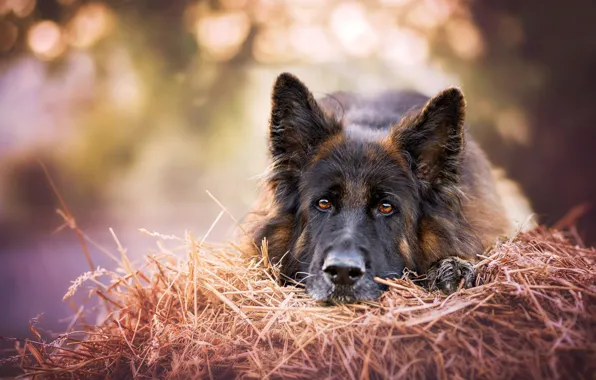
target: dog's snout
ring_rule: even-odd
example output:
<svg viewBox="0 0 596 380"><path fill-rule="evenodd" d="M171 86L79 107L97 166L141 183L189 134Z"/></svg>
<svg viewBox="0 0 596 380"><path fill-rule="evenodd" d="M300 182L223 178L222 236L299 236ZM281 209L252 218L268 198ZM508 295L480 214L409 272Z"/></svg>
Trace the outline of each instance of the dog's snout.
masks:
<svg viewBox="0 0 596 380"><path fill-rule="evenodd" d="M365 264L362 255L355 251L332 251L324 261L322 269L329 280L333 283L339 285L353 285L365 274Z"/></svg>

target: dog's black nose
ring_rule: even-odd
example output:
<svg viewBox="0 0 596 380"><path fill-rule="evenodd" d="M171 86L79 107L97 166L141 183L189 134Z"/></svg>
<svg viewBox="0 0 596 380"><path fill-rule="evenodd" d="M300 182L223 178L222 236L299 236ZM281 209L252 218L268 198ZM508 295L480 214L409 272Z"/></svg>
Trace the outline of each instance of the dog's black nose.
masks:
<svg viewBox="0 0 596 380"><path fill-rule="evenodd" d="M339 285L353 285L365 274L365 264L362 256L356 252L349 251L345 252L336 252L332 251L325 260L322 269L329 280L333 283Z"/></svg>

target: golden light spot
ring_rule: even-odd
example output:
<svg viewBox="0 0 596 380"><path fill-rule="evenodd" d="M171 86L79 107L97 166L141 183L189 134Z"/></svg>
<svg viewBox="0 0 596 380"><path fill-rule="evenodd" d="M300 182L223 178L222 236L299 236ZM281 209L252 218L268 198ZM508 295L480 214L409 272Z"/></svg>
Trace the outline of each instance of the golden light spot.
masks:
<svg viewBox="0 0 596 380"><path fill-rule="evenodd" d="M45 60L51 60L56 58L64 52L66 45L65 47L64 37L61 29L54 21L41 21L29 29L27 38L28 44L33 53L39 58Z"/></svg>
<svg viewBox="0 0 596 380"><path fill-rule="evenodd" d="M292 0L292 3L298 5L302 7L312 7L319 8L329 2L328 0Z"/></svg>
<svg viewBox="0 0 596 380"><path fill-rule="evenodd" d="M286 2L287 6L285 10L290 19L299 24L312 24L320 20L322 15L328 13L325 11L326 3L324 0L293 0L290 2Z"/></svg>
<svg viewBox="0 0 596 380"><path fill-rule="evenodd" d="M515 108L511 108L503 111L497 115L496 126L499 133L505 140L523 145L528 145L531 139L531 135L530 126L528 125L527 118L521 110Z"/></svg>
<svg viewBox="0 0 596 380"><path fill-rule="evenodd" d="M23 18L28 16L35 8L36 0L14 0L10 1L7 1L8 7L12 8L12 12L18 17Z"/></svg>
<svg viewBox="0 0 596 380"><path fill-rule="evenodd" d="M223 8L230 10L231 9L240 9L246 7L248 3L248 0L220 0L219 2Z"/></svg>
<svg viewBox="0 0 596 380"><path fill-rule="evenodd" d="M269 26L278 25L287 25L286 8L286 3L278 0L258 0L258 6L251 8L251 17L256 24L264 24Z"/></svg>
<svg viewBox="0 0 596 380"><path fill-rule="evenodd" d="M444 0L418 0L408 11L406 19L409 24L415 27L427 30L433 30L442 25L451 17L454 9L449 3Z"/></svg>
<svg viewBox="0 0 596 380"><path fill-rule="evenodd" d="M353 2L340 3L333 11L330 18L330 26L345 51L350 55L362 57L371 55L375 50L378 44L379 40L378 36L375 30L371 25L367 17L366 10L361 4Z"/></svg>
<svg viewBox="0 0 596 380"><path fill-rule="evenodd" d="M289 31L289 41L291 46L297 53L310 61L316 62L327 61L338 55L330 41L326 30L319 25L303 25L299 24L291 27Z"/></svg>
<svg viewBox="0 0 596 380"><path fill-rule="evenodd" d="M290 45L288 35L288 30L284 27L273 27L269 28L266 28L260 31L255 38L253 49L253 56L258 62L267 63L275 63L284 62L290 60L293 56Z"/></svg>
<svg viewBox="0 0 596 380"><path fill-rule="evenodd" d="M481 35L476 26L472 24L469 20L461 19L456 19L448 23L445 30L447 41L452 50L461 58L468 60L478 58L483 53L484 47Z"/></svg>
<svg viewBox="0 0 596 380"><path fill-rule="evenodd" d="M416 65L426 62L429 56L429 42L421 35L411 30L395 28L395 27L385 34L384 41L384 47L381 52L382 55L386 60L393 61L406 65Z"/></svg>
<svg viewBox="0 0 596 380"><path fill-rule="evenodd" d="M495 106L493 102L489 99L485 98L480 98L475 100L474 108L475 112L480 118L484 119L488 119L493 117L495 113Z"/></svg>
<svg viewBox="0 0 596 380"><path fill-rule="evenodd" d="M417 0L378 0L380 4L388 6L403 6L411 4L414 1L419 1Z"/></svg>
<svg viewBox="0 0 596 380"><path fill-rule="evenodd" d="M111 52L106 68L108 74L107 89L113 106L119 108L120 112L126 112L132 114L141 110L145 100L143 89L143 84L136 70L132 59L130 55L126 50L120 49L116 49Z"/></svg>
<svg viewBox="0 0 596 380"><path fill-rule="evenodd" d="M250 26L250 22L246 13L242 11L205 16L198 21L195 32L198 43L204 48L210 57L216 60L228 60L238 53L239 50L248 35Z"/></svg>
<svg viewBox="0 0 596 380"><path fill-rule="evenodd" d="M111 31L114 23L113 16L106 5L98 3L91 3L80 7L76 14L69 23L67 27L68 38L71 45L78 48L88 48L92 46Z"/></svg>
<svg viewBox="0 0 596 380"><path fill-rule="evenodd" d="M187 6L184 10L182 16L182 22L188 32L194 34L196 28L198 18L199 20L200 11L200 7L196 2Z"/></svg>

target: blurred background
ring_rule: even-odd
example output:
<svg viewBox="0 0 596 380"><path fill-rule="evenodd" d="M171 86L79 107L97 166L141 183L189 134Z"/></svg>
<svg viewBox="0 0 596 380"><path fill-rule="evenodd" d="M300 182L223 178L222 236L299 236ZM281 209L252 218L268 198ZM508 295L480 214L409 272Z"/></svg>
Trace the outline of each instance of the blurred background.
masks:
<svg viewBox="0 0 596 380"><path fill-rule="evenodd" d="M579 207L596 200L596 112L593 107L596 100L596 3L592 0L502 0L480 1L452 0L384 0L350 1L328 0L0 0L0 311L0 336L26 336L29 318L43 312L42 326L47 330L63 331L73 311L61 299L71 281L89 268L75 235L67 229L59 230L65 221L56 212L58 203L38 161L43 160L81 229L101 246L115 253L116 246L107 228L112 227L132 257L140 260L156 240L139 233L138 228L183 236L186 229L202 237L220 213L220 207L206 194L207 189L239 219L248 211L256 195L257 178L266 168L266 137L270 91L275 77L284 70L296 73L318 97L334 90L369 92L398 87L413 88L431 94L449 85L461 85L467 96L471 130L495 164L507 170L528 195L542 223L551 225L572 210L584 213L576 229L586 244L596 243L596 210ZM209 235L209 240L224 241L231 238L235 222L224 216ZM95 247L90 247L95 264L112 268L112 262Z"/></svg>

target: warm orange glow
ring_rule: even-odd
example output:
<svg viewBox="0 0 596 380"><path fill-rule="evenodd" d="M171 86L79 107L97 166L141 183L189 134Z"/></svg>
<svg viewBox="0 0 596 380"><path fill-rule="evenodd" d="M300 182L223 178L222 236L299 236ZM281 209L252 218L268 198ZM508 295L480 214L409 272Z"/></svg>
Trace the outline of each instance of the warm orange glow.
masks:
<svg viewBox="0 0 596 380"><path fill-rule="evenodd" d="M337 37L342 46L350 55L359 56L368 56L372 54L378 45L378 36L367 18L366 11L364 7L360 4L355 2L342 3L335 8L331 14L330 23L331 28Z"/></svg>
<svg viewBox="0 0 596 380"><path fill-rule="evenodd" d="M199 20L196 29L196 36L199 43L207 52L213 58L217 60L227 60L233 57L239 50L248 35L250 26L250 22L245 12L234 12L221 14L217 14L206 16Z"/></svg>
<svg viewBox="0 0 596 380"><path fill-rule="evenodd" d="M324 21L324 15L328 14L331 8L327 6L328 1L322 0L293 0L287 3L285 11L290 19L299 24L311 24Z"/></svg>
<svg viewBox="0 0 596 380"><path fill-rule="evenodd" d="M319 25L294 25L290 30L289 36L290 44L297 53L309 61L316 62L327 61L333 59L338 53L336 48L331 41L325 29Z"/></svg>
<svg viewBox="0 0 596 380"><path fill-rule="evenodd" d="M514 108L508 109L501 112L497 115L496 126L499 133L505 140L523 145L528 145L531 139L531 133L529 124L524 114L521 110Z"/></svg>
<svg viewBox="0 0 596 380"><path fill-rule="evenodd" d="M288 32L286 28L280 27L274 27L265 29L258 33L255 39L253 49L253 56L258 62L267 63L277 63L286 61L293 57L288 39Z"/></svg>
<svg viewBox="0 0 596 380"><path fill-rule="evenodd" d="M22 18L28 16L35 8L36 0L0 0L0 15L4 15L12 12L18 17Z"/></svg>
<svg viewBox="0 0 596 380"><path fill-rule="evenodd" d="M98 3L91 3L80 7L80 8L67 27L68 32L69 42L72 46L79 48L88 48L92 46L98 41L109 33L113 25L113 17L109 9L106 5Z"/></svg>
<svg viewBox="0 0 596 380"><path fill-rule="evenodd" d="M495 104L490 100L485 98L485 99L480 98L475 100L474 109L479 118L484 119L492 119L496 113L495 108Z"/></svg>
<svg viewBox="0 0 596 380"><path fill-rule="evenodd" d="M187 6L184 11L182 17L182 22L188 32L193 33L195 32L198 17L199 15L199 7L197 4L193 4Z"/></svg>
<svg viewBox="0 0 596 380"><path fill-rule="evenodd" d="M389 32L385 34L384 41L384 47L381 51L381 55L386 59L390 61L394 61L406 65L414 65L426 62L429 56L429 45L428 40L419 34L407 29L392 28Z"/></svg>
<svg viewBox="0 0 596 380"><path fill-rule="evenodd" d="M483 52L484 48L482 38L476 26L471 23L470 21L462 19L458 19L450 22L446 28L446 35L448 44L459 57L465 59L474 59L480 56Z"/></svg>
<svg viewBox="0 0 596 380"><path fill-rule="evenodd" d="M61 29L54 21L41 21L29 29L27 38L29 47L38 58L45 60L51 60L57 57L63 53L65 49L64 37Z"/></svg>
<svg viewBox="0 0 596 380"><path fill-rule="evenodd" d="M245 8L248 3L248 0L220 0L220 3L223 8L228 9L235 9L233 10Z"/></svg>
<svg viewBox="0 0 596 380"><path fill-rule="evenodd" d="M284 24L287 19L285 16L286 7L282 1L276 0L255 0L256 5L250 8L251 17L256 24L264 24L271 26L275 24L280 25Z"/></svg>
<svg viewBox="0 0 596 380"><path fill-rule="evenodd" d="M415 27L421 28L425 30L433 30L442 25L448 20L452 13L453 9L445 0L418 0L408 13L407 16L408 23Z"/></svg>
<svg viewBox="0 0 596 380"><path fill-rule="evenodd" d="M122 113L129 113L133 114L141 110L145 100L142 84L136 71L130 56L124 51L116 51L111 55L108 67L109 81L108 91L111 99L115 107L119 108Z"/></svg>
<svg viewBox="0 0 596 380"><path fill-rule="evenodd" d="M392 6L403 6L407 4L409 4L413 2L413 0L378 0L381 5Z"/></svg>

